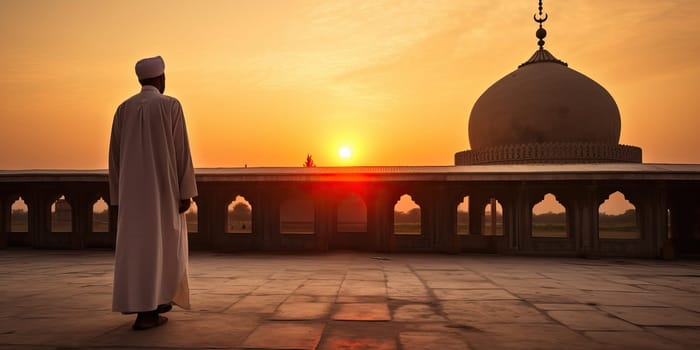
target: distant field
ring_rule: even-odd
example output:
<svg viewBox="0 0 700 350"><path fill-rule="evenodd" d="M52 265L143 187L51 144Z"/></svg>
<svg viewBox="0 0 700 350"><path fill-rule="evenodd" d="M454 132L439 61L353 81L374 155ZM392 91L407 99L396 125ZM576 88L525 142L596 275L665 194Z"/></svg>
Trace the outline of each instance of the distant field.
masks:
<svg viewBox="0 0 700 350"><path fill-rule="evenodd" d="M51 232L71 232L72 230L71 220L52 220L51 227Z"/></svg>
<svg viewBox="0 0 700 350"><path fill-rule="evenodd" d="M95 217L93 220L92 227L92 231L95 232L107 232L109 231L109 227L108 220Z"/></svg>
<svg viewBox="0 0 700 350"><path fill-rule="evenodd" d="M18 222L15 220L13 220L11 226L11 232L28 232L28 226L26 220L24 221Z"/></svg>
<svg viewBox="0 0 700 350"><path fill-rule="evenodd" d="M599 238L604 239L639 239L641 235L640 234L639 229L635 226L600 226L599 229Z"/></svg>
<svg viewBox="0 0 700 350"><path fill-rule="evenodd" d="M394 226L394 233L400 235L420 235L421 233L421 227L420 223L395 223Z"/></svg>
<svg viewBox="0 0 700 350"><path fill-rule="evenodd" d="M468 235L470 234L469 225L468 223L464 224L458 224L457 229L457 234L460 235Z"/></svg>
<svg viewBox="0 0 700 350"><path fill-rule="evenodd" d="M495 229L495 233L492 233L492 229L490 224L490 220L486 221L482 234L483 235L494 235L499 236L503 235L503 226L502 222L498 222Z"/></svg>
<svg viewBox="0 0 700 350"><path fill-rule="evenodd" d="M532 224L532 237L553 238L562 238L567 237L567 232L565 224Z"/></svg>

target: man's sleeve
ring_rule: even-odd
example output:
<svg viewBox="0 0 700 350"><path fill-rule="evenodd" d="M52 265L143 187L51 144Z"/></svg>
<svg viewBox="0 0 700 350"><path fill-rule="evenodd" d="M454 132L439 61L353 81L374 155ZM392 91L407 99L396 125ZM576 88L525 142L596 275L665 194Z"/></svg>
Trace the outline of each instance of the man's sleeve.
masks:
<svg viewBox="0 0 700 350"><path fill-rule="evenodd" d="M113 121L109 146L109 189L110 193L109 197L111 205L119 205L119 188L120 154L120 133L121 129L118 116L120 112L120 108L119 107L115 113Z"/></svg>
<svg viewBox="0 0 700 350"><path fill-rule="evenodd" d="M176 101L174 108L175 116L175 121L173 125L173 138L175 145L175 153L177 164L178 177L179 181L180 199L189 199L198 195L193 164L189 144L187 130L184 115L179 101Z"/></svg>

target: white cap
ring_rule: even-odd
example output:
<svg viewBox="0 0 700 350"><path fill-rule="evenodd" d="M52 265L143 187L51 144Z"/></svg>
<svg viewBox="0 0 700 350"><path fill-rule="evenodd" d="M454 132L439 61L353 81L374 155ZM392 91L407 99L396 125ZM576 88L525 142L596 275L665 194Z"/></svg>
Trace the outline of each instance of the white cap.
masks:
<svg viewBox="0 0 700 350"><path fill-rule="evenodd" d="M161 56L154 56L156 57L145 58L140 60L136 63L135 68L136 74L139 80L156 77L162 75L164 72L164 62Z"/></svg>

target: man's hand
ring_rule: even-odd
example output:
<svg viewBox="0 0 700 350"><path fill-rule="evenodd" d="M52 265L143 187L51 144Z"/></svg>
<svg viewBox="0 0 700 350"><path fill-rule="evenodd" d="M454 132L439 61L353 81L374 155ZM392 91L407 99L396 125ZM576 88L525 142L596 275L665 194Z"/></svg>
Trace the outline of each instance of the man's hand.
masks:
<svg viewBox="0 0 700 350"><path fill-rule="evenodd" d="M187 211L190 208L191 204L191 199L183 199L185 200L181 200L179 206L179 213L183 213Z"/></svg>

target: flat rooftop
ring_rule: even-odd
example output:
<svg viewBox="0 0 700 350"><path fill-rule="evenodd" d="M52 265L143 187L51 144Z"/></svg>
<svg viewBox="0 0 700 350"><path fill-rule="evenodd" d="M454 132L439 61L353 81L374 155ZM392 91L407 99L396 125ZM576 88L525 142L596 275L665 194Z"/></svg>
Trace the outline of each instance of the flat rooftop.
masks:
<svg viewBox="0 0 700 350"><path fill-rule="evenodd" d="M177 308L167 314L171 321L162 327L142 332L131 331L133 316L110 312L114 254L109 251L61 251L5 249L0 254L0 349L98 348L102 349L131 348L154 349L176 348L275 349L395 349L400 350L443 349L697 349L700 339L700 262L617 259L579 259L468 255L380 255L346 252L313 255L192 253L190 260L191 311Z"/></svg>

